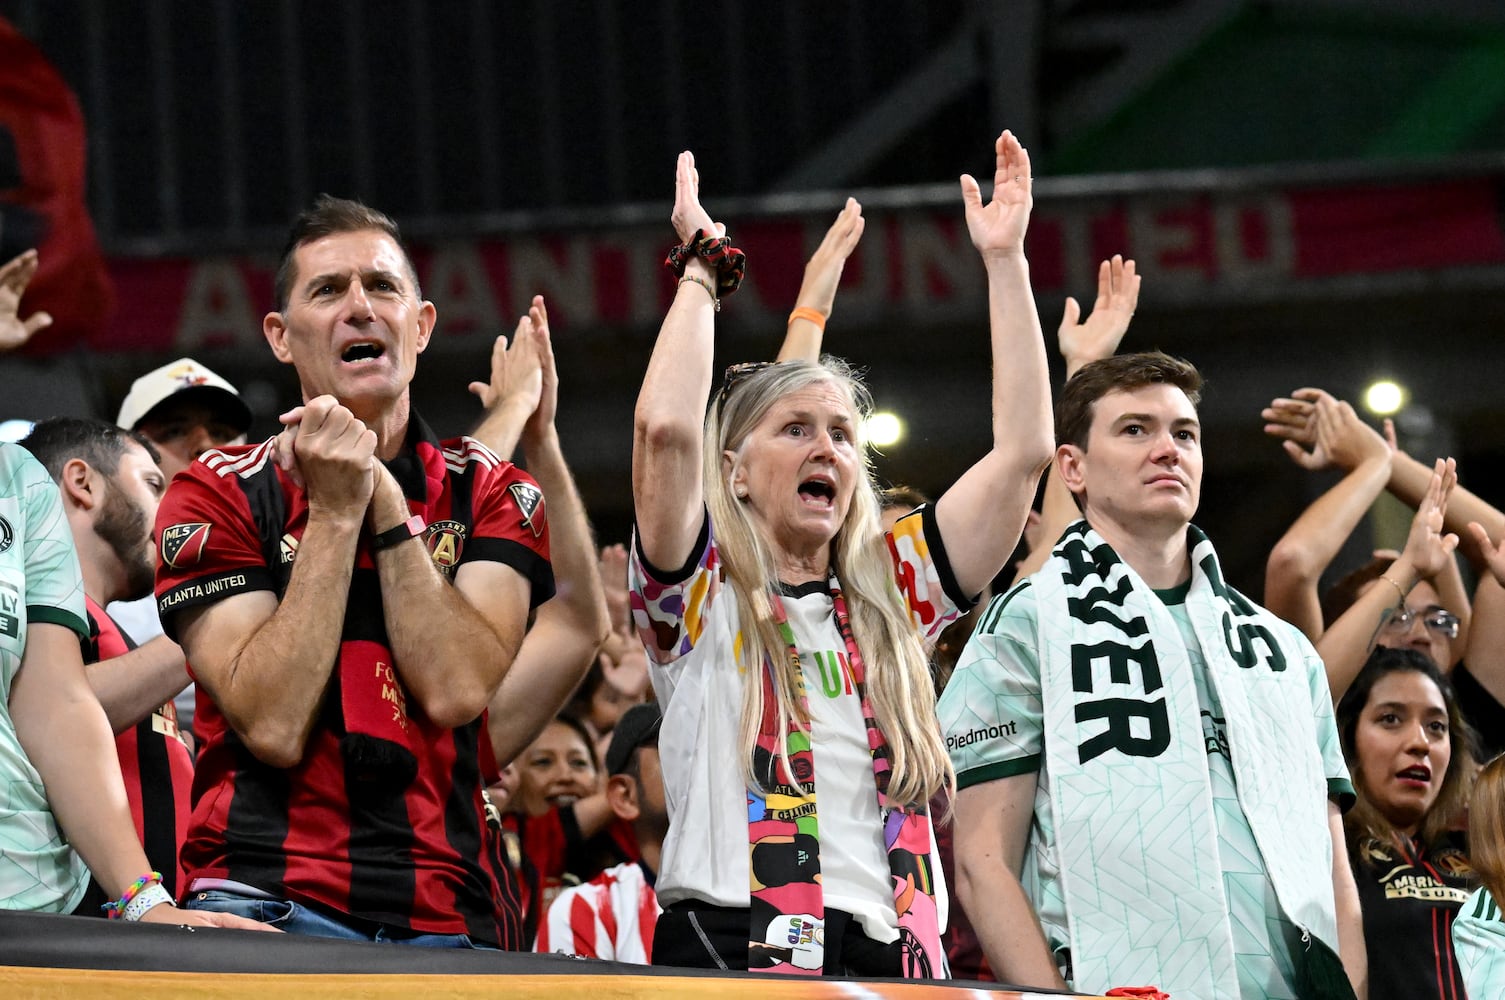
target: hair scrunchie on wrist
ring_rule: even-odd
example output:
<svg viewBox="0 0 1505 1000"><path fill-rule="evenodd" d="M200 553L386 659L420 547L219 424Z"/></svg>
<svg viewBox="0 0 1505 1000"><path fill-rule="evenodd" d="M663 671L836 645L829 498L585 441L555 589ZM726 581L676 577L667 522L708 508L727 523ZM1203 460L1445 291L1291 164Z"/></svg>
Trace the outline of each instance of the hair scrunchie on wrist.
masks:
<svg viewBox="0 0 1505 1000"><path fill-rule="evenodd" d="M693 255L706 261L717 273L717 290L721 296L730 295L738 289L745 275L746 263L746 253L732 245L727 237L716 237L701 229L696 232L689 242L670 248L664 264L673 270L677 277L683 277L686 264Z"/></svg>

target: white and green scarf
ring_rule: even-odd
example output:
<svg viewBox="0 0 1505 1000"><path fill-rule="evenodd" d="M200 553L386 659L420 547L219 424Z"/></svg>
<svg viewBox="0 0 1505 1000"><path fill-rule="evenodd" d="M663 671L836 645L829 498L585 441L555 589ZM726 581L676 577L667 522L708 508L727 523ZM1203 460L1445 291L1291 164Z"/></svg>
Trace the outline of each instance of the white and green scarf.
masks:
<svg viewBox="0 0 1505 1000"><path fill-rule="evenodd" d="M1240 996L1196 682L1176 621L1152 590L1085 521L1075 523L1032 582L1038 597L1045 746L1044 766L1054 815L1075 987L1094 991L1125 983L1153 983L1177 998ZM1302 647L1285 625L1224 583L1213 546L1198 528L1188 526L1192 576L1186 606L1224 712L1238 796L1286 917L1336 952L1337 937L1324 771Z"/></svg>

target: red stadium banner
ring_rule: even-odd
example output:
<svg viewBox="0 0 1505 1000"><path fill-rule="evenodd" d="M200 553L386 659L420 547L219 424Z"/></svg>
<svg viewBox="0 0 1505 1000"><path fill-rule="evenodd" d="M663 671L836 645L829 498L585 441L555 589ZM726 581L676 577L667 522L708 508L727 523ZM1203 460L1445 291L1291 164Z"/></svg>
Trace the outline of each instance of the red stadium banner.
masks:
<svg viewBox="0 0 1505 1000"><path fill-rule="evenodd" d="M1246 190L1040 198L1027 242L1035 291L1042 296L1092 293L1098 261L1117 251L1133 257L1161 301L1269 299L1338 277L1465 269L1505 263L1499 187L1505 177L1488 177ZM668 227L654 227L454 240L414 248L425 296L439 304L441 346L508 331L534 292L547 295L554 323L604 335L617 328L654 329L674 287L662 265ZM218 257L193 260L116 259L110 264L121 305L112 323L86 338L95 351L196 353L214 349L262 350L261 318L271 306L272 259ZM869 210L866 236L844 272L840 307L844 318L884 317L918 325L982 309L985 276L973 257L958 206ZM735 239L749 253L749 277L726 314L731 323L759 324L785 315L798 290L804 258L822 237L831 217L750 218L736 225Z"/></svg>

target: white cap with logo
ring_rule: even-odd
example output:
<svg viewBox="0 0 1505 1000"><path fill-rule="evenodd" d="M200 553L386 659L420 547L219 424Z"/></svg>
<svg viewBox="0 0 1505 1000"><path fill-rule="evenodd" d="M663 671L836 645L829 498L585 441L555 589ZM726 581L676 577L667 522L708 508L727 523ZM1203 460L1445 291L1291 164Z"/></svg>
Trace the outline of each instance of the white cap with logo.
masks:
<svg viewBox="0 0 1505 1000"><path fill-rule="evenodd" d="M252 413L233 385L206 367L190 358L182 358L158 368L136 379L122 404L116 424L124 429L133 429L152 410L169 399L188 392L204 397L204 402L217 410L242 434L249 430L252 420Z"/></svg>

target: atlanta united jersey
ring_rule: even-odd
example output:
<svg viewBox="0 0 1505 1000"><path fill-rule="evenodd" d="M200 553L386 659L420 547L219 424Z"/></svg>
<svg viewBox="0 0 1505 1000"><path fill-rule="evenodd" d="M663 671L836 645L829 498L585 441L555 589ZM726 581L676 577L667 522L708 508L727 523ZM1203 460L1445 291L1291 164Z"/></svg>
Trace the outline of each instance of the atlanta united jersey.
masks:
<svg viewBox="0 0 1505 1000"><path fill-rule="evenodd" d="M367 780L348 769L340 741L347 736L336 668L300 764L288 769L273 768L254 758L201 685L195 723L203 745L194 790L195 811L182 859L189 885L199 878L227 880L345 915L426 933L463 934L492 945L517 939L507 924L516 917L497 904L503 891L484 840L483 771L494 771L482 717L456 729L438 727L416 710L408 716L417 771L406 781ZM309 516L306 495L275 465L270 440L258 446L211 452L175 479L159 510L157 594L164 630L174 636L184 611L255 590L283 593ZM544 498L531 478L469 437L439 442L414 413L402 453L387 466L428 528L424 539L437 566L449 576L467 561L484 560L507 564L529 581L534 606L553 594ZM343 662L376 645L391 662L377 569L364 539L349 588L340 655Z"/></svg>

